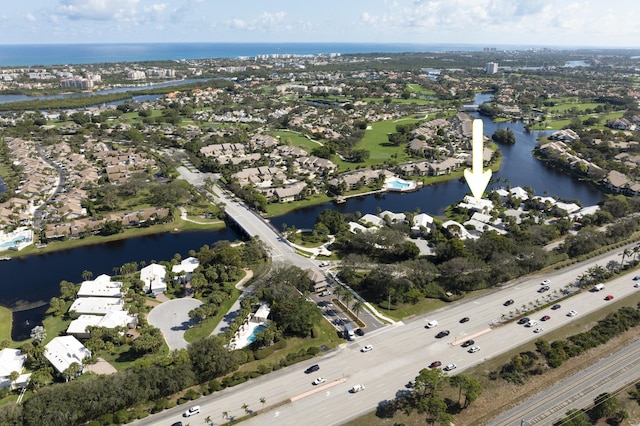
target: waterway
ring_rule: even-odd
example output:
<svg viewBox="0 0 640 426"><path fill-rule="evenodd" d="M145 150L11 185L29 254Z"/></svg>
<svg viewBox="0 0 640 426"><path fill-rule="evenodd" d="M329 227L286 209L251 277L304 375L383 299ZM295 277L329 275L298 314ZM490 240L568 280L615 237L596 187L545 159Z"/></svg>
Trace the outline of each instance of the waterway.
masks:
<svg viewBox="0 0 640 426"><path fill-rule="evenodd" d="M0 304L15 309L22 307L40 306L32 309L20 310L14 313L13 340L21 340L27 337L31 328L41 322L48 301L59 294L59 281L81 282L82 271L89 270L96 276L103 273L113 275L115 268L129 262L169 260L176 252L185 257L190 249L197 250L204 245L223 240L235 240L242 237L233 229L228 228L221 231L209 231L173 233L144 237L41 255L18 258L0 263ZM555 196L569 200L578 200L584 205L594 205L604 197L593 185L573 178L536 160L531 154L537 139L547 133L541 132L527 133L521 123L494 123L483 117L484 132L488 137L499 128L510 128L516 136L516 144L509 146L500 146L503 156L502 168L493 176L503 181L497 186L504 186L506 179L511 186L530 186L539 195ZM343 213L376 213L377 209L402 212L419 210L432 215L441 215L447 206L456 202L470 192L465 181L454 180L422 188L412 193L385 193L348 199L344 204L337 205L332 203L297 210L270 220L277 229L282 229L282 224L294 225L299 229L313 227L317 214L326 209L334 209ZM488 98L484 95L475 101L481 103Z"/></svg>

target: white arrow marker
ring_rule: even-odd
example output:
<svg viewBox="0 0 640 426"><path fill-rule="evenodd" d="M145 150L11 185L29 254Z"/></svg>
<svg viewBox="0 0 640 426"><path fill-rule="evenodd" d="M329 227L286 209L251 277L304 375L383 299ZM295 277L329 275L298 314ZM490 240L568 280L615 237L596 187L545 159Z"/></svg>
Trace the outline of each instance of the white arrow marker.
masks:
<svg viewBox="0 0 640 426"><path fill-rule="evenodd" d="M483 193L487 186L491 177L492 173L491 169L482 170L483 160L483 122L479 119L475 119L473 122L472 133L472 170L466 169L464 171L464 175L470 189L475 199L479 201L482 197Z"/></svg>

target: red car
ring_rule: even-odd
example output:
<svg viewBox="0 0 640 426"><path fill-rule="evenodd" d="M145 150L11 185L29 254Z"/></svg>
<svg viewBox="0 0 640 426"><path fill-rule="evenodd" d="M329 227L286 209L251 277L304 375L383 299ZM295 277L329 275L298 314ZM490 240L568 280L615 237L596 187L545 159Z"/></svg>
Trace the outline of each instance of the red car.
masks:
<svg viewBox="0 0 640 426"><path fill-rule="evenodd" d="M546 315L542 317L541 320L542 321L546 321L550 319L550 316L548 315Z"/></svg>
<svg viewBox="0 0 640 426"><path fill-rule="evenodd" d="M612 295L608 295L603 299L607 300L611 300L614 299L614 296Z"/></svg>
<svg viewBox="0 0 640 426"><path fill-rule="evenodd" d="M439 361L436 361L432 362L429 366L429 368L434 368L439 367L441 366L441 362Z"/></svg>

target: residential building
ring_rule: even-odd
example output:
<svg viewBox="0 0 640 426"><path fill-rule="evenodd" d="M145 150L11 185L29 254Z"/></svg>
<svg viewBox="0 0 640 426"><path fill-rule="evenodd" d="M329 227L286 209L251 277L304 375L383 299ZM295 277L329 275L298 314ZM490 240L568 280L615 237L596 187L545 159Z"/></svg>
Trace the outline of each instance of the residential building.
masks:
<svg viewBox="0 0 640 426"><path fill-rule="evenodd" d="M73 336L61 336L53 338L45 347L45 351L44 356L52 365L57 372L61 374L66 370L74 363L80 364L79 375L83 370L83 363L84 359L91 356L91 352L77 339Z"/></svg>
<svg viewBox="0 0 640 426"><path fill-rule="evenodd" d="M166 280L166 267L158 264L151 264L141 269L140 274L140 279L144 284L143 290L154 295L160 294L165 292L167 287Z"/></svg>

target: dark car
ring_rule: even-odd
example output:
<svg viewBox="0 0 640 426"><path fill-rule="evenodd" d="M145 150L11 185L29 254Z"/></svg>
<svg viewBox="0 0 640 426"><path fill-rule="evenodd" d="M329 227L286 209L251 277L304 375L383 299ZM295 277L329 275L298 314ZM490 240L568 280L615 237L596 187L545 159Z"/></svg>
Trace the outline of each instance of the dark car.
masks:
<svg viewBox="0 0 640 426"><path fill-rule="evenodd" d="M545 285L545 286L540 287L538 290L539 293L542 293L549 290L550 288L550 287Z"/></svg>
<svg viewBox="0 0 640 426"><path fill-rule="evenodd" d="M461 346L465 348L473 345L476 342L473 340L468 340L463 343L462 344Z"/></svg>
<svg viewBox="0 0 640 426"><path fill-rule="evenodd" d="M524 317L520 319L517 323L520 324L525 324L531 320L527 317Z"/></svg>
<svg viewBox="0 0 640 426"><path fill-rule="evenodd" d="M541 320L542 321L546 321L550 320L550 316L548 315L546 315L542 317Z"/></svg>
<svg viewBox="0 0 640 426"><path fill-rule="evenodd" d="M176 422L171 425L172 426L183 426L182 422L178 421L180 422Z"/></svg>
<svg viewBox="0 0 640 426"><path fill-rule="evenodd" d="M319 370L319 365L317 364L315 364L306 369L305 372L306 374L310 374L311 373Z"/></svg>
<svg viewBox="0 0 640 426"><path fill-rule="evenodd" d="M359 336L364 336L365 334L364 330L363 330L360 328L359 328L355 330L355 334Z"/></svg>
<svg viewBox="0 0 640 426"><path fill-rule="evenodd" d="M439 367L441 366L441 362L439 361L436 361L432 362L429 366L429 368L434 368Z"/></svg>
<svg viewBox="0 0 640 426"><path fill-rule="evenodd" d="M447 330L444 330L440 332L434 337L439 338L440 338L448 336L451 333Z"/></svg>
<svg viewBox="0 0 640 426"><path fill-rule="evenodd" d="M469 317L465 317L463 318L458 322L462 323L465 323L469 321L470 320Z"/></svg>
<svg viewBox="0 0 640 426"><path fill-rule="evenodd" d="M508 299L510 300L505 301L503 305L505 306L509 306L513 304L514 304L514 300L512 299Z"/></svg>
<svg viewBox="0 0 640 426"><path fill-rule="evenodd" d="M560 304L556 304L551 307L552 310L556 310L561 308L561 305Z"/></svg>

